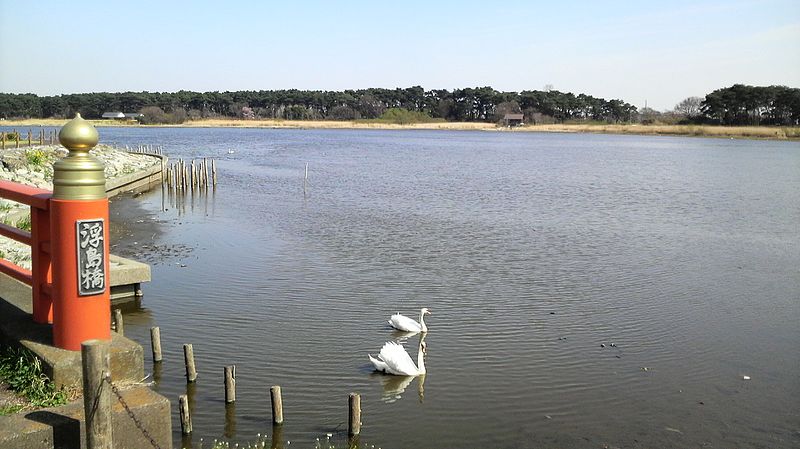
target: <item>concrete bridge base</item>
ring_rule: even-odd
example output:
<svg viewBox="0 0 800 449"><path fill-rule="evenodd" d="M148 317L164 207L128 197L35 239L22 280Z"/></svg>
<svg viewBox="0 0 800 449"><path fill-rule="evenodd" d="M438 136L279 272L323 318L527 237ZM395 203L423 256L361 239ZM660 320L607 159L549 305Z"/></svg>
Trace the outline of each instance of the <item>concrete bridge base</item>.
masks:
<svg viewBox="0 0 800 449"><path fill-rule="evenodd" d="M35 354L42 362L43 371L57 385L65 385L82 388L81 358L80 351L68 351L52 347L52 325L35 324L31 317L31 291L30 287L0 273L0 339L4 344L26 348ZM112 382L119 387L121 395L144 429L157 443L160 448L172 448L170 404L166 398L139 384L143 379L143 348L135 342L113 332L110 353ZM0 449L78 449L84 447L83 424L83 399L63 406L0 417ZM114 395L113 439L115 449L152 447L152 445Z"/></svg>
<svg viewBox="0 0 800 449"><path fill-rule="evenodd" d="M14 415L0 417L0 449L85 449L85 425L83 399L58 407L43 409L30 412L21 412ZM113 398L112 436L114 449L137 449L153 447L149 438L152 438L159 448L166 449L172 448L170 404L166 398L143 386L139 386L120 390L121 396L139 422L141 429L129 415L115 395Z"/></svg>

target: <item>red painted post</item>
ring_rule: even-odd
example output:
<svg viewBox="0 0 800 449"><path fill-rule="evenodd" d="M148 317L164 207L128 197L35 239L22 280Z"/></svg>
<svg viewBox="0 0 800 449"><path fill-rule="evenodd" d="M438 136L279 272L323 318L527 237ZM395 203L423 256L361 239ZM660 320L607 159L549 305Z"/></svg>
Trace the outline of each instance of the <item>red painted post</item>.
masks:
<svg viewBox="0 0 800 449"><path fill-rule="evenodd" d="M33 320L38 323L52 323L53 318L52 283L51 256L51 240L50 211L31 206L31 230L32 282L32 301Z"/></svg>
<svg viewBox="0 0 800 449"><path fill-rule="evenodd" d="M89 150L98 143L97 130L78 115L58 133L61 144L70 151L68 156L54 164L53 196L50 202L53 293L53 340L56 347L76 351L81 349L81 342L92 339L110 340L110 294L109 279L108 202L105 191L105 180L102 164L95 158L89 155Z"/></svg>

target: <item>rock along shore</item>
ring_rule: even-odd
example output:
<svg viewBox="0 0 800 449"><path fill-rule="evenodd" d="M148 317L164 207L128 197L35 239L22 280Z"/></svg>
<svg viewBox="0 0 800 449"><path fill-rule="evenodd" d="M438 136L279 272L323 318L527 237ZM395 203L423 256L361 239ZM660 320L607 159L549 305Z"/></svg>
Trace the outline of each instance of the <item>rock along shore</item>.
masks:
<svg viewBox="0 0 800 449"><path fill-rule="evenodd" d="M53 164L56 160L65 157L69 151L59 145L36 145L28 147L0 151L0 161L3 165L0 169L0 179L28 185L52 191ZM159 159L148 155L132 153L107 145L99 145L89 152L105 165L105 174L107 182L151 167L161 163ZM27 205L0 198L0 221L29 231L30 223L30 211ZM0 257L20 266L30 269L31 262L30 247L5 237L0 237Z"/></svg>

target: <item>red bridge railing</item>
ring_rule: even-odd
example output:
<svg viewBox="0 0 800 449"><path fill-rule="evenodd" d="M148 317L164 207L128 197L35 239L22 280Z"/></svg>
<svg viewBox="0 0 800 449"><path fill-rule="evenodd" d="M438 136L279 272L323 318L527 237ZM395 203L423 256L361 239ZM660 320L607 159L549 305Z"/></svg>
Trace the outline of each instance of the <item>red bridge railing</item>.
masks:
<svg viewBox="0 0 800 449"><path fill-rule="evenodd" d="M0 197L30 206L31 233L6 224L0 223L0 235L4 236L30 246L31 250L31 270L19 266L7 260L0 258L0 272L32 287L32 309L33 320L38 323L51 323L53 318L51 240L50 231L50 200L53 195L50 191L8 181L0 181Z"/></svg>

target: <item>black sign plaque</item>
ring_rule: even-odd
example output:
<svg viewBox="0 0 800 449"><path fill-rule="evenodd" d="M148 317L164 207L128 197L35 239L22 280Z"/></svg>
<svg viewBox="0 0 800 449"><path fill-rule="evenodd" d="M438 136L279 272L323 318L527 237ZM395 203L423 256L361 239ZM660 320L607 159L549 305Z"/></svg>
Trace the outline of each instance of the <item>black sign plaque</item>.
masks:
<svg viewBox="0 0 800 449"><path fill-rule="evenodd" d="M106 283L104 243L105 234L104 219L99 219L80 220L76 221L77 241L78 283L79 296L97 295L106 292Z"/></svg>

